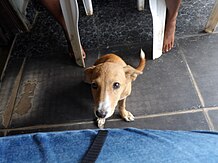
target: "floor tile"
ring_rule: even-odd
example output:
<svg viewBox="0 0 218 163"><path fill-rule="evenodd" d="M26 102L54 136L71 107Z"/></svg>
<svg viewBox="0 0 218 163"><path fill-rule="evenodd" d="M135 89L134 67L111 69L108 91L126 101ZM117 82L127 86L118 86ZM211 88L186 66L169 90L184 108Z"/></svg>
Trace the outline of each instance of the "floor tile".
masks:
<svg viewBox="0 0 218 163"><path fill-rule="evenodd" d="M17 40L14 46L14 50L13 51L12 56L21 57L28 56L47 56L51 54L51 56L53 52L68 53L68 49L66 39L64 35L64 33L61 27L49 13L44 9L42 12L39 12L34 24L33 27L30 32L19 33L17 37Z"/></svg>
<svg viewBox="0 0 218 163"><path fill-rule="evenodd" d="M213 124L215 130L218 130L218 110L209 110L208 113L211 120Z"/></svg>
<svg viewBox="0 0 218 163"><path fill-rule="evenodd" d="M137 3L134 1L129 0L125 1L108 1L104 0L100 2L102 3L98 3L99 7L97 22L99 33L100 46L109 46L119 44L125 44L140 43L141 39L141 38L149 40L152 38L152 18L150 14L147 10L143 11L144 12L139 12L136 8Z"/></svg>
<svg viewBox="0 0 218 163"><path fill-rule="evenodd" d="M86 16L84 7L81 1L79 4L79 27L81 42L85 50L88 49L93 49L103 47L108 47L116 45L138 44L152 39L152 19L148 2L146 2L145 10L140 12L136 8L137 2L130 0L121 1L111 0L101 0L103 1L92 0L94 14L91 16ZM60 26L42 5L36 1L34 6L39 12L33 27L29 33L23 33L18 36L19 42L16 43L14 55L18 56L27 55L44 55L52 49L58 49L67 50L66 40L62 29ZM210 1L210 2L198 0L194 2L183 0L180 8L177 23L177 29L176 34L179 38L181 36L194 34L202 32L207 21L210 12L214 4L215 0Z"/></svg>
<svg viewBox="0 0 218 163"><path fill-rule="evenodd" d="M170 54L164 55L158 59L153 61L149 60L148 61L143 73L143 75L139 75L133 83L132 91L131 95L127 99L127 109L136 115L142 115L159 113L168 112L172 112L180 110L186 110L194 108L200 108L200 103L198 98L196 95L195 90L191 82L188 74L187 69L181 57L176 48L169 53ZM121 56L126 63L136 67L139 62L139 49L138 49L133 52L133 51L118 51L117 55Z"/></svg>
<svg viewBox="0 0 218 163"><path fill-rule="evenodd" d="M93 16L89 16L87 17L84 13L83 4L80 5L80 20L79 24L80 30L81 41L85 48L108 47L116 45L122 45L126 44L139 43L147 40L151 40L152 36L152 25L151 16L150 12L148 8L141 12L138 11L136 7L137 6L137 2L130 0L121 1L109 0L102 0L100 1L93 1L93 8L94 12Z"/></svg>
<svg viewBox="0 0 218 163"><path fill-rule="evenodd" d="M46 57L30 57L26 63L24 72L22 80L18 94L14 110L13 118L11 126L14 127L29 126L39 124L64 123L68 123L74 121L82 120L93 119L92 99L91 94L91 90L89 85L83 82L84 77L83 68L76 66L74 62L68 57L70 56L64 56ZM87 57L92 60L91 56ZM97 57L92 59L94 60L98 57ZM86 63L89 64L89 61Z"/></svg>
<svg viewBox="0 0 218 163"><path fill-rule="evenodd" d="M95 49L99 47L98 29L97 27L96 20L96 19L98 15L96 14L96 10L98 10L98 5L94 5L94 3L92 0L93 5L93 9L94 13L92 16L88 16L86 15L83 3L79 3L79 24L78 22L81 42L82 45L85 50L90 49Z"/></svg>
<svg viewBox="0 0 218 163"><path fill-rule="evenodd" d="M183 0L180 8L177 20L177 24L176 35L178 37L182 37L185 35L191 35L195 34L202 33L208 20L208 18L215 2L215 0L208 1L206 0L194 0L196 1Z"/></svg>
<svg viewBox="0 0 218 163"><path fill-rule="evenodd" d="M152 46L152 41L145 41L145 42L141 44L137 44L123 45L119 46L103 47L100 48L99 53L100 56L111 53L118 55L122 57L124 57L126 63L127 62L129 64L133 64L132 61L131 57L127 57L130 56L135 56L136 59L138 59L134 62L137 66L139 59L139 54L141 49L143 49L144 53L145 53L146 57L147 60L151 60Z"/></svg>
<svg viewBox="0 0 218 163"><path fill-rule="evenodd" d="M18 74L23 61L23 59L10 59L9 63L8 64L7 68L5 72L5 75L1 83L0 88L0 112L4 111L4 110L6 107L8 101L7 100L9 97L11 93L13 86L14 83L17 75Z"/></svg>
<svg viewBox="0 0 218 163"><path fill-rule="evenodd" d="M217 85L218 77L218 57L217 53L218 49L217 45L218 43L218 34L211 34L213 35L208 35L196 37L189 38L179 39L179 44L184 54L186 59L195 79L198 86L203 97L205 104L206 107L213 106L218 106L218 102L217 104L218 98L218 83Z"/></svg>
<svg viewBox="0 0 218 163"><path fill-rule="evenodd" d="M138 43L138 44L152 39L152 17L150 11L149 5L147 4L144 11L139 12L136 7L137 2L130 0L121 1L111 0L103 0L99 1L95 0L96 1L92 1L94 13L93 16L86 16L84 10L85 12L82 2L79 6L80 10L80 19L79 23L81 40L82 43L85 48L106 47L117 45L124 45ZM191 2L187 0L182 1L177 20L177 24L176 37L182 37L185 35L191 35L201 33L204 29L206 23L213 6L215 0L209 1L211 2L206 1L196 0L195 2Z"/></svg>
<svg viewBox="0 0 218 163"><path fill-rule="evenodd" d="M37 12L35 8L34 3L33 1L29 1L28 5L27 3L26 13L25 14L27 15L25 15L31 26L32 25L33 25L35 19L37 15Z"/></svg>
<svg viewBox="0 0 218 163"><path fill-rule="evenodd" d="M149 129L170 130L209 130L209 128L205 119L201 111L193 113L186 113L174 115L168 115L156 117L144 118L137 119L133 122L126 122L121 119L111 119L106 121L105 128L124 128L131 127L145 129ZM24 129L26 130L18 129L19 130L14 129L10 131L9 131L7 135L13 135L30 133L41 132L45 132L62 131L71 130L92 129L98 129L95 121L90 121L88 122L78 123L65 125L61 126L61 125L55 127L55 126L46 127L46 128L40 127L42 128L36 128L32 127L31 129Z"/></svg>
<svg viewBox="0 0 218 163"><path fill-rule="evenodd" d="M14 59L16 58L10 60L8 64L7 68L5 72L5 75L1 83L0 88L0 128L3 128L3 123L4 119L11 116L11 115L8 111L8 114L4 114L5 112L5 110L8 106L10 101L12 101L11 95L15 82L17 76L20 70L23 60L22 58L18 59L19 58Z"/></svg>
<svg viewBox="0 0 218 163"><path fill-rule="evenodd" d="M0 82L1 84L1 80L4 75L4 68L6 65L7 59L9 55L10 47L11 49L10 45L2 47L2 45L0 45L0 55L1 53L0 58Z"/></svg>
<svg viewBox="0 0 218 163"><path fill-rule="evenodd" d="M120 128L133 127L145 129L151 129L170 130L209 130L209 128L202 112L194 112L196 113L191 113L172 115L164 116L149 118L136 119L134 122L126 122L122 120L116 121L107 121L105 125L105 128Z"/></svg>

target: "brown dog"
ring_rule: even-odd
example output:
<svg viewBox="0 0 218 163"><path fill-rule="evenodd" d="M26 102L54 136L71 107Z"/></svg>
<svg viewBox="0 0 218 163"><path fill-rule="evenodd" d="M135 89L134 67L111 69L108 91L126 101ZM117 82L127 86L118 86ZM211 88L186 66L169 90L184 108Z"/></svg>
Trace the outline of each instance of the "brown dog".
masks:
<svg viewBox="0 0 218 163"><path fill-rule="evenodd" d="M143 73L142 72L146 64L145 53L141 50L140 58L140 62L137 68L134 68L128 65L118 56L114 54L108 54L103 56L97 60L93 66L85 69L85 81L91 84L92 92L93 97L95 106L94 109L95 116L97 117L98 125L99 128L103 128L106 118L110 117L114 113L116 105L118 104L121 117L127 121L133 121L134 117L128 110L127 112L125 104L126 102L126 97L130 95L131 91L131 82L135 80L138 75Z"/></svg>

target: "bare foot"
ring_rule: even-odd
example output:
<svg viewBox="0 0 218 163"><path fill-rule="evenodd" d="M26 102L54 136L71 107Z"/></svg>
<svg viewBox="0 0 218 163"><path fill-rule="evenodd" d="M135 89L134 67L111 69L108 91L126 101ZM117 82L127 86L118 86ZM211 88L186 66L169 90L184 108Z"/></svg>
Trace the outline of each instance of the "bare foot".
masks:
<svg viewBox="0 0 218 163"><path fill-rule="evenodd" d="M162 49L164 53L168 52L169 51L173 48L174 44L174 40L176 27L176 19L172 20L168 19L167 18L166 23L164 37L163 45L163 49Z"/></svg>

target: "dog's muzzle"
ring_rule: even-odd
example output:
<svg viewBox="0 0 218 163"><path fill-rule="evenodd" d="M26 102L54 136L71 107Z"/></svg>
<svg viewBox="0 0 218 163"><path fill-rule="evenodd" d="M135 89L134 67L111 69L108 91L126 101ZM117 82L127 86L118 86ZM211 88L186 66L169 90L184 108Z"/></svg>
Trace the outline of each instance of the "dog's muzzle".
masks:
<svg viewBox="0 0 218 163"><path fill-rule="evenodd" d="M99 110L101 111L97 110L96 112L96 116L99 118L105 118L108 112L103 110Z"/></svg>

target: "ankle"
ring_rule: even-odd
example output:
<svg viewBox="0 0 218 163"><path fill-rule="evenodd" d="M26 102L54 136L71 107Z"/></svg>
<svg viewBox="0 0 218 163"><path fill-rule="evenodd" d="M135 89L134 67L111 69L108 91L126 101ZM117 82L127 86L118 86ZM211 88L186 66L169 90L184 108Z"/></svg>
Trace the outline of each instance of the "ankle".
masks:
<svg viewBox="0 0 218 163"><path fill-rule="evenodd" d="M167 13L167 18L166 16L167 21L174 22L176 22L178 14L177 12L172 12L171 14L168 10Z"/></svg>

